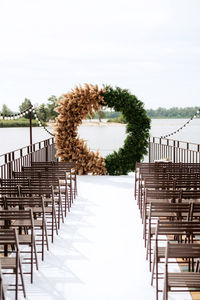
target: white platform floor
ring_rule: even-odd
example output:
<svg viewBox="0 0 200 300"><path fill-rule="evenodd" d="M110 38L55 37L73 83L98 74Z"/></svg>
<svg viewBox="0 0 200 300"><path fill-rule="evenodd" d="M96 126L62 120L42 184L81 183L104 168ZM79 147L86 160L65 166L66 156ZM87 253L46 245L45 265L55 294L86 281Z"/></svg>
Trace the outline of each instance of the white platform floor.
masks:
<svg viewBox="0 0 200 300"><path fill-rule="evenodd" d="M34 282L32 286L26 278L27 299L32 300L126 300L155 300L155 288L150 286L150 274L148 270L148 264L145 258L145 250L142 235L142 226L137 205L134 199L134 176L122 176L118 177L106 176L78 176L79 187L79 195L59 232L59 236L56 236L54 244L50 244L50 251L45 253L45 262L40 262L39 271L34 271ZM190 295L185 293L180 295L172 293L169 299L184 300L191 299ZM14 299L12 295L7 299Z"/></svg>

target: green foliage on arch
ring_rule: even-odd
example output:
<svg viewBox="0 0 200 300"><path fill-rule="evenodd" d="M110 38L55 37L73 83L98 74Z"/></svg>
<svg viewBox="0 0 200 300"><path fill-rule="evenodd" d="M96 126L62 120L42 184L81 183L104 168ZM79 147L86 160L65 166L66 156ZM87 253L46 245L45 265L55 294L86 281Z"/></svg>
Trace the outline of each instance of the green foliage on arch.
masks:
<svg viewBox="0 0 200 300"><path fill-rule="evenodd" d="M139 100L126 89L122 89L117 86L115 89L110 86L104 86L104 90L103 95L105 101L104 105L114 109L116 111L120 111L124 116L127 123L126 130L127 136L122 147L117 151L119 152L114 151L113 153L108 155L105 159L107 172L110 175L125 175L132 171L134 171L136 162L140 162L146 153L147 155L149 133L150 127L150 122L151 122L146 113L143 102Z"/></svg>

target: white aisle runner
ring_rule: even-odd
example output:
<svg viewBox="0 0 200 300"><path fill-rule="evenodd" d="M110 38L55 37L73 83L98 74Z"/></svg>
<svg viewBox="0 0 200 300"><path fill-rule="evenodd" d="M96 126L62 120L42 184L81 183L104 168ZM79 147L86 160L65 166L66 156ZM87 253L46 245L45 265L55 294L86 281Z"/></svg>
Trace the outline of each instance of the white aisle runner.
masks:
<svg viewBox="0 0 200 300"><path fill-rule="evenodd" d="M151 287L150 282L150 274L148 270L148 264L145 258L145 252L144 243L142 237L142 226L137 205L134 199L134 176L122 176L118 177L106 176L78 176L79 187L79 195L65 221L55 240L54 244L50 244L50 251L45 253L45 262L40 262L39 271L34 271L34 282L32 285L26 280L27 299L32 300L148 300L155 300L155 288ZM168 299L192 299L183 293L182 296L175 295Z"/></svg>

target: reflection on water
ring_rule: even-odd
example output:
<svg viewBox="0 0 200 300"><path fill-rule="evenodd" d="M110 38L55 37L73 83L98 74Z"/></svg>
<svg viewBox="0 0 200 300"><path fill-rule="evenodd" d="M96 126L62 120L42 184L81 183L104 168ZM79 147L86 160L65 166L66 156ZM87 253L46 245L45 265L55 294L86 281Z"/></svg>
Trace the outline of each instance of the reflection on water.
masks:
<svg viewBox="0 0 200 300"><path fill-rule="evenodd" d="M125 130L125 126L123 125L107 125L103 126L81 126L79 129L79 133L80 137L84 139L87 143L91 150L95 151L99 151L102 156L104 157L108 154L113 152L115 150L119 149L123 144L123 142L126 136Z"/></svg>
<svg viewBox="0 0 200 300"><path fill-rule="evenodd" d="M105 125L95 126L90 125L88 126L84 125L79 128L79 136L85 140L86 140L88 145L90 149L95 151L99 150L101 155L105 156L110 153L122 146L126 136L125 129L125 125L107 125L103 124ZM0 128L0 154L15 150L28 145L29 143L29 128ZM158 137L173 132L183 125L187 120L181 119L153 119L152 122L151 135ZM175 139L179 140L192 142L196 143L200 143L200 119L195 119L190 122L188 126L179 133L170 137L171 139ZM33 128L33 141L34 143L51 137L43 128L39 128L35 127L37 128Z"/></svg>

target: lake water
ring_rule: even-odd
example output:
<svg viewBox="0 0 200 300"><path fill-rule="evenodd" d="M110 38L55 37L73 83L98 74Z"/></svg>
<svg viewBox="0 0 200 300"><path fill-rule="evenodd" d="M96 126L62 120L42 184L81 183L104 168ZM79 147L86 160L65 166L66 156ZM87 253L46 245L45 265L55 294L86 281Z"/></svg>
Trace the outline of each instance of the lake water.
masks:
<svg viewBox="0 0 200 300"><path fill-rule="evenodd" d="M123 142L126 136L125 129L125 125L105 125L103 124L99 126L90 125L88 126L84 125L79 127L79 136L85 140L86 140L91 150L99 150L101 155L105 156L109 153L111 153L118 148L123 145ZM29 143L29 128L0 128L0 155L10 151L15 150L28 145ZM151 129L151 135L157 137L173 132L183 125L187 120L181 119L153 119ZM179 133L175 135L171 136L171 139L186 141L196 143L200 143L200 119L195 119L190 122L190 124L186 127ZM43 128L37 127L33 127L33 143L38 142L47 139L51 137ZM51 131L51 127L49 130Z"/></svg>

